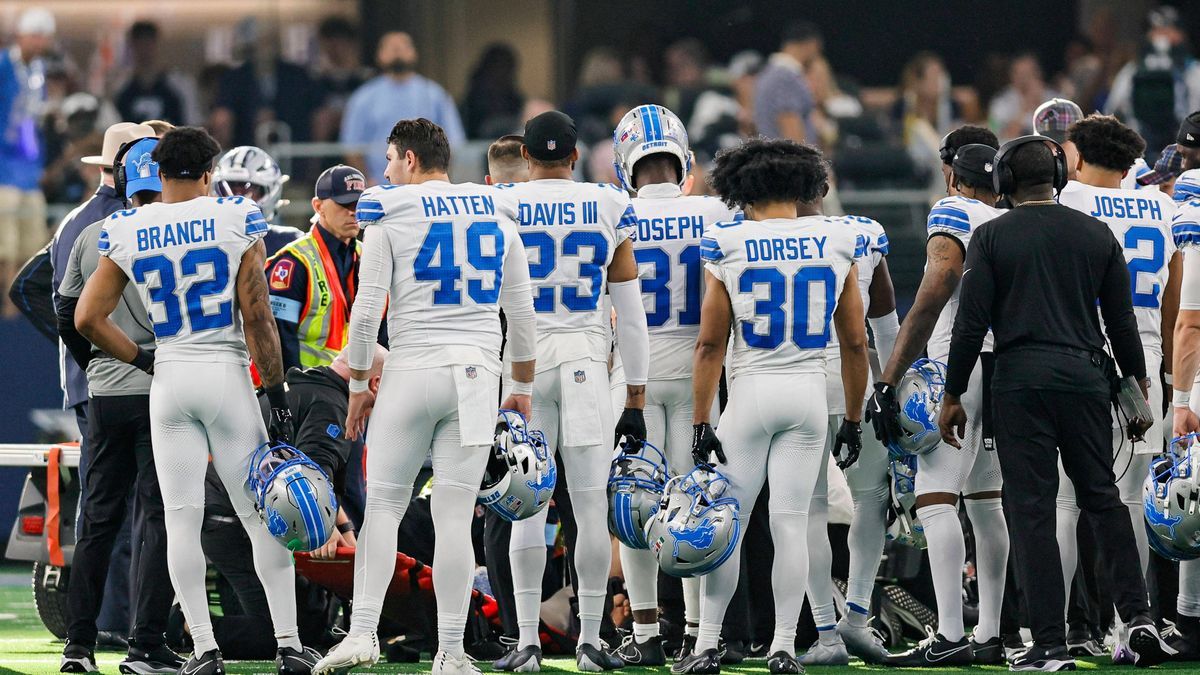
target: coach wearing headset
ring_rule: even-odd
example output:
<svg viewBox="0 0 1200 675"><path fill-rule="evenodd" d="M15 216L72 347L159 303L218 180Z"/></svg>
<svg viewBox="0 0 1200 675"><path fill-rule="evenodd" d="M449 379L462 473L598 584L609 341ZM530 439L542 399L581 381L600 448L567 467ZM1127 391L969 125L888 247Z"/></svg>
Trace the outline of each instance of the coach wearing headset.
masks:
<svg viewBox="0 0 1200 675"><path fill-rule="evenodd" d="M1063 612L1065 592L1055 532L1058 449L1066 472L1075 487L1079 506L1088 513L1105 562L1105 576L1122 620L1131 626L1129 644L1140 667L1164 661L1174 652L1162 642L1149 616L1148 602L1130 519L1119 499L1112 468L1109 359L1096 308L1098 303L1112 352L1123 376L1135 376L1145 394L1148 379L1130 294L1130 279L1122 249L1104 222L1056 203L1056 194L1068 181L1062 147L1044 136L1024 136L1001 146L994 162L995 193L1009 197L1015 208L978 228L965 258L960 307L953 329L944 397L939 422L943 439L957 447L967 418L960 401L990 325L994 334L996 362L992 384L997 447L1012 519L1012 544L1034 640L1032 647L1011 663L1013 670L1061 670L1075 667L1066 649Z"/></svg>

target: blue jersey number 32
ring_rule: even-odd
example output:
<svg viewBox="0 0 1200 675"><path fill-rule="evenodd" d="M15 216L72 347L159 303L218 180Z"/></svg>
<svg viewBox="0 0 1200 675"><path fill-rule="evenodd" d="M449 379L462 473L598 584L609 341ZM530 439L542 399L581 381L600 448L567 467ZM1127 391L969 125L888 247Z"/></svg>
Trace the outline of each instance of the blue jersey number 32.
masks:
<svg viewBox="0 0 1200 675"><path fill-rule="evenodd" d="M188 251L181 259L178 274L172 261L164 255L155 255L135 260L132 268L134 281L139 284L146 284L150 302L163 306L165 318L152 324L157 339L169 338L178 334L183 328L183 315L185 310L193 333L227 327L233 323L232 300L220 302L213 313L205 313L203 303L205 297L224 293L228 288L230 277L229 261L226 253L216 246ZM211 277L193 282L181 300L177 293L178 280L203 275L206 269L211 269ZM156 277L155 286L147 285L152 277Z"/></svg>

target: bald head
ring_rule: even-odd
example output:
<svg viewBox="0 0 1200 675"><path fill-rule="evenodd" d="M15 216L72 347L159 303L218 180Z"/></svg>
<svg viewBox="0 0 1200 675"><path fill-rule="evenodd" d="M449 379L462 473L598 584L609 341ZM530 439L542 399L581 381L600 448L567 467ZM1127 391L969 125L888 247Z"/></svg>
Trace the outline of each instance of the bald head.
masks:
<svg viewBox="0 0 1200 675"><path fill-rule="evenodd" d="M371 366L368 372L369 387L373 393L377 391L379 382L389 350L376 343ZM332 370L348 382L351 378L351 371L348 361L348 355L349 347L339 352L330 366Z"/></svg>

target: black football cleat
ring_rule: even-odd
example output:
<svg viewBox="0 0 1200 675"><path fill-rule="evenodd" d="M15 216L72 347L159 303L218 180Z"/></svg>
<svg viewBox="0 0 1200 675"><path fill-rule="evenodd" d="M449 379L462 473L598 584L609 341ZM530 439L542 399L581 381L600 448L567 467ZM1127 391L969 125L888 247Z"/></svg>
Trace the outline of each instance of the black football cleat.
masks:
<svg viewBox="0 0 1200 675"><path fill-rule="evenodd" d="M654 636L639 644L633 635L627 635L618 648L610 653L622 661L626 666L649 667L663 666L666 662L666 655L663 646L663 640L661 636Z"/></svg>
<svg viewBox="0 0 1200 675"><path fill-rule="evenodd" d="M578 645L576 652L576 661L578 670L585 672L598 672L621 669L626 664L615 655L609 653L598 647L586 643Z"/></svg>
<svg viewBox="0 0 1200 675"><path fill-rule="evenodd" d="M1003 665L1007 663L1004 651L1004 646L1001 638L997 636L981 643L977 642L973 639L971 641L974 663L980 665Z"/></svg>
<svg viewBox="0 0 1200 675"><path fill-rule="evenodd" d="M719 654L716 649L710 649L698 652L693 648L692 652L677 661L671 668L671 672L677 675L687 674L702 675L718 675L721 671L721 663Z"/></svg>
<svg viewBox="0 0 1200 675"><path fill-rule="evenodd" d="M493 668L500 671L513 672L539 672L542 659L542 649L538 646L529 646L524 648L514 648L510 652L493 663Z"/></svg>
<svg viewBox="0 0 1200 675"><path fill-rule="evenodd" d="M1176 650L1166 643L1160 635L1153 623L1146 621L1130 627L1128 634L1128 645L1134 656L1134 664L1138 667L1148 667L1165 662L1177 654Z"/></svg>
<svg viewBox="0 0 1200 675"><path fill-rule="evenodd" d="M64 648L60 663L60 672L67 673L79 673L98 672L93 649L72 642L68 640Z"/></svg>
<svg viewBox="0 0 1200 675"><path fill-rule="evenodd" d="M126 659L119 664L119 672L128 675L143 675L177 673L184 664L185 660L164 644L150 650L145 650L131 644L128 651Z"/></svg>
<svg viewBox="0 0 1200 675"><path fill-rule="evenodd" d="M300 651L286 646L278 649L275 661L278 675L311 675L314 668L321 658L321 654L310 647L303 647Z"/></svg>
<svg viewBox="0 0 1200 675"><path fill-rule="evenodd" d="M193 654L178 671L179 675L226 675L220 650L214 649L202 654Z"/></svg>
<svg viewBox="0 0 1200 675"><path fill-rule="evenodd" d="M1076 670L1076 663L1065 645L1049 648L1035 644L1010 662L1010 671L1021 672L1049 672L1072 671Z"/></svg>
<svg viewBox="0 0 1200 675"><path fill-rule="evenodd" d="M778 651L768 656L767 663L769 671L772 675L802 675L805 671L804 667L800 664L795 656L782 651Z"/></svg>
<svg viewBox="0 0 1200 675"><path fill-rule="evenodd" d="M970 641L965 636L957 642L951 642L942 636L931 631L928 637L909 651L888 657L886 664L890 666L935 668L944 667L964 667L973 664L974 659Z"/></svg>

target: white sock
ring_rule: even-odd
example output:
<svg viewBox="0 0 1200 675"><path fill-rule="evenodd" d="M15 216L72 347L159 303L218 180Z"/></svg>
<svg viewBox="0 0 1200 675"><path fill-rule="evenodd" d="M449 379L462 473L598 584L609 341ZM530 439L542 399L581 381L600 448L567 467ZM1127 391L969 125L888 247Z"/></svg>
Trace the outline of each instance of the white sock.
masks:
<svg viewBox="0 0 1200 675"><path fill-rule="evenodd" d="M218 648L213 633L208 607L205 581L206 563L202 554L200 533L203 521L203 507L191 506L165 508L164 519L167 535L167 554L169 575L193 640L195 653L202 654Z"/></svg>
<svg viewBox="0 0 1200 675"><path fill-rule="evenodd" d="M580 624L579 643L600 647L600 632L612 555L610 538L607 527L608 503L606 486L587 489L569 489L578 529L574 557L575 568L578 576L578 600Z"/></svg>
<svg viewBox="0 0 1200 675"><path fill-rule="evenodd" d="M693 623L689 622L685 624L684 631L685 635L688 635L694 637L698 636L699 632L699 623Z"/></svg>
<svg viewBox="0 0 1200 675"><path fill-rule="evenodd" d="M368 482L368 493L363 525L355 558L354 592L351 619L350 636L364 636L376 632L385 594L394 573L399 524L411 498L412 487L388 483L373 479Z"/></svg>
<svg viewBox="0 0 1200 675"><path fill-rule="evenodd" d="M1072 496L1058 498L1056 502L1056 536L1063 573L1065 594L1064 602L1069 603L1072 584L1078 566L1078 526L1080 515L1080 511ZM1143 530L1144 525L1138 524ZM1064 614L1066 606L1064 603Z"/></svg>
<svg viewBox="0 0 1200 675"><path fill-rule="evenodd" d="M887 507L889 496L887 484L868 491L852 491L854 510L853 519L848 533L849 567L846 601L863 608L863 616L867 615L874 589L875 581L881 562L885 540Z"/></svg>
<svg viewBox="0 0 1200 675"><path fill-rule="evenodd" d="M1187 617L1200 617L1200 560L1180 561L1179 568L1179 593L1177 599L1177 612Z"/></svg>
<svg viewBox="0 0 1200 675"><path fill-rule="evenodd" d="M518 649L533 646L541 646L540 637L538 632L540 616L541 582L546 562L546 549L543 545L535 548L524 548L510 551L510 562L513 572L515 607L517 611L519 634Z"/></svg>
<svg viewBox="0 0 1200 675"><path fill-rule="evenodd" d="M739 578L741 562L740 550L741 540L735 550L727 561L708 574L700 577L701 599L701 621L695 633L697 639L695 649L697 653L716 648L720 637L724 617L730 600L736 590ZM742 512L739 518L744 528L750 519L750 512L747 510Z"/></svg>
<svg viewBox="0 0 1200 675"><path fill-rule="evenodd" d="M808 578L809 557L808 536L808 513L772 508L770 515L770 527L772 538L775 543L775 555L772 571L772 583L775 606L775 631L769 653L783 652L795 656L795 641L797 621L803 606L804 594L794 587L792 580ZM830 547L826 538L824 548ZM772 502L778 498L772 494Z"/></svg>
<svg viewBox="0 0 1200 675"><path fill-rule="evenodd" d="M962 572L965 559L965 543L956 507L948 504L935 504L917 509L917 516L921 520L928 545L928 553L938 609L938 632L949 641L956 642L964 637L962 605Z"/></svg>
<svg viewBox="0 0 1200 675"><path fill-rule="evenodd" d="M852 626L858 628L864 628L868 626L869 620L869 611L867 607L861 606L854 603L847 602L847 612L845 616L847 623Z"/></svg>
<svg viewBox="0 0 1200 675"><path fill-rule="evenodd" d="M657 579L659 568L657 561L649 549L633 549L621 544L619 550L625 586L632 611L657 610Z"/></svg>
<svg viewBox="0 0 1200 675"><path fill-rule="evenodd" d="M468 485L435 480L431 497L431 509L436 537L435 541L433 586L436 598L439 648L457 659L464 655L463 641L474 576L474 551L470 536L455 536L470 532L478 489ZM483 449L470 448L475 452Z"/></svg>
<svg viewBox="0 0 1200 675"><path fill-rule="evenodd" d="M633 632L636 642L643 643L652 638L660 635L660 628L657 622L646 624L633 622Z"/></svg>
<svg viewBox="0 0 1200 675"><path fill-rule="evenodd" d="M265 593L271 615L278 647L299 650L303 648L298 636L296 614L294 569L291 553L279 545L267 530L257 513L239 517L251 541L254 566Z"/></svg>
<svg viewBox="0 0 1200 675"><path fill-rule="evenodd" d="M807 594L816 628L820 631L833 627L836 623L836 613L834 605L834 592L831 574L832 562L832 552L828 534L828 517L827 482L822 475L818 481L809 509L807 529L808 572L807 577Z"/></svg>
<svg viewBox="0 0 1200 675"><path fill-rule="evenodd" d="M979 617L972 639L981 643L999 636L999 623L1006 578L1006 571L1009 554L1009 535L1000 498L990 499L965 499L965 507L975 533L976 566L979 594Z"/></svg>

